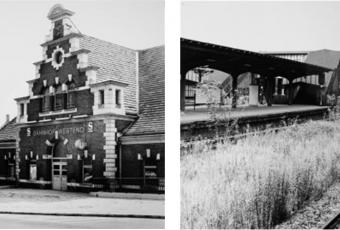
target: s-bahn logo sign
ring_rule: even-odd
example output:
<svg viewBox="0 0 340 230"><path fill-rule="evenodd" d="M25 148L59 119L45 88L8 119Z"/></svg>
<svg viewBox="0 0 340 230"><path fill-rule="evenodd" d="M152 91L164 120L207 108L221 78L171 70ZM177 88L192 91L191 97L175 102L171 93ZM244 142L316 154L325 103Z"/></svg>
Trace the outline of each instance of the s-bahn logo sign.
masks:
<svg viewBox="0 0 340 230"><path fill-rule="evenodd" d="M56 128L41 128L34 130L33 131L30 127L26 129L26 133L27 137L35 136L39 136L52 135L57 131L60 135L68 135L81 134L86 132L90 133L94 132L94 125L92 121L88 122L87 122L86 127L85 125L81 125L70 127L59 128L55 127Z"/></svg>

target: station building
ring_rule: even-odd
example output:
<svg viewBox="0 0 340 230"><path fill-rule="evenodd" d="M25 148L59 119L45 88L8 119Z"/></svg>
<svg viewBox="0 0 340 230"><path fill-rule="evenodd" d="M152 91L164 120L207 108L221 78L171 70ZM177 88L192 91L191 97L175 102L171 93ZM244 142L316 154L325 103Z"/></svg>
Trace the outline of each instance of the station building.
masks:
<svg viewBox="0 0 340 230"><path fill-rule="evenodd" d="M29 88L28 96L16 98L18 113L15 121L10 122L10 128L15 122L15 148L0 153L0 165L9 165L15 162L16 170L9 169L0 176L13 178L22 186L44 187L59 190L75 189L100 190L164 192L164 164L165 160L164 121L164 46L141 50L134 50L82 34L72 22L71 17L74 13L57 4L47 13L52 25L45 42L41 44L43 52L43 59L35 63L36 75L34 79L27 81ZM0 136L6 129L7 125L0 132Z"/></svg>

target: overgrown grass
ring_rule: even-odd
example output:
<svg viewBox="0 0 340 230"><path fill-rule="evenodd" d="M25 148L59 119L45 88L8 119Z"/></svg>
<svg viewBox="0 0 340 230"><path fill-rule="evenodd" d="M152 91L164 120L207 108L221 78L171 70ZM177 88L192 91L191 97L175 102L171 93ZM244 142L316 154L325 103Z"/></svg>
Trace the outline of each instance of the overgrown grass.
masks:
<svg viewBox="0 0 340 230"><path fill-rule="evenodd" d="M278 133L270 133L259 136L253 136L240 140L235 144L218 144L217 149L204 152L195 151L194 154L186 155L181 158L181 228L271 228L288 218L304 205L306 201L320 197L339 177L340 173L340 122L318 122L310 122L289 128Z"/></svg>

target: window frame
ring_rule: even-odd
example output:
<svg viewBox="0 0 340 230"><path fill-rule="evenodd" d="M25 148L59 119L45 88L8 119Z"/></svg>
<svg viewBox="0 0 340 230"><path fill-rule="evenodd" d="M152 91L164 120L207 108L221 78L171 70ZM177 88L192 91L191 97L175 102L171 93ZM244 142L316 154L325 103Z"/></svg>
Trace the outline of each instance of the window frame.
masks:
<svg viewBox="0 0 340 230"><path fill-rule="evenodd" d="M105 91L106 90L102 89L98 91L99 95L98 106L101 107L105 105Z"/></svg>
<svg viewBox="0 0 340 230"><path fill-rule="evenodd" d="M115 89L115 103L116 107L119 107L119 109L122 105L122 98L121 100L122 96L122 90L120 89Z"/></svg>

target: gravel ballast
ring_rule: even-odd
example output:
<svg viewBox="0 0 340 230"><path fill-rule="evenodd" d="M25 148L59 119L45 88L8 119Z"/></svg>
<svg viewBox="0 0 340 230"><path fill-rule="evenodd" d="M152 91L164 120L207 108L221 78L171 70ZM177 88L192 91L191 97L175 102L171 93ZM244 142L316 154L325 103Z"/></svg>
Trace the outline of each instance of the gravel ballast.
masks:
<svg viewBox="0 0 340 230"><path fill-rule="evenodd" d="M298 211L287 221L283 223L276 226L275 229L320 229L324 227L330 220L340 212L340 181L329 188L327 192L323 195L321 199L313 201L306 205L306 207Z"/></svg>

